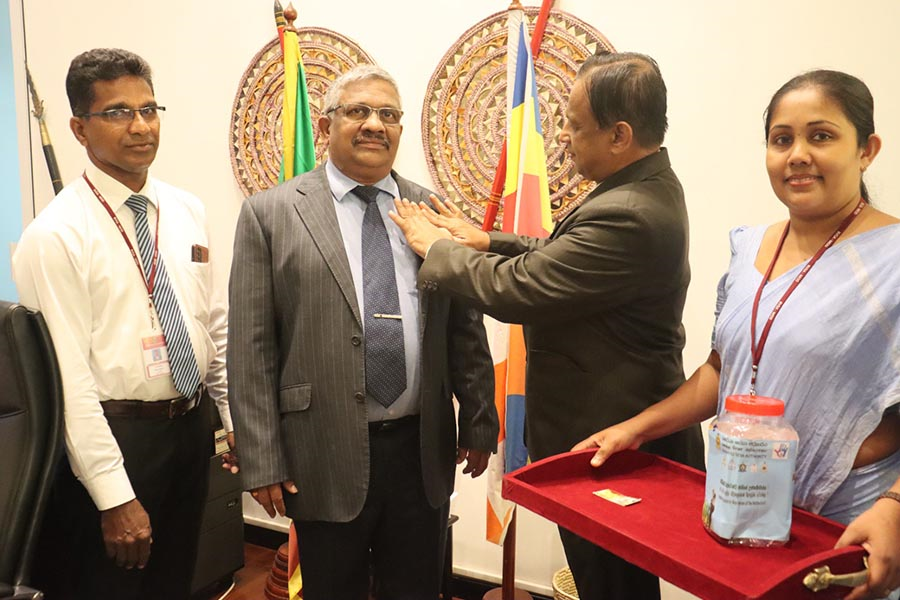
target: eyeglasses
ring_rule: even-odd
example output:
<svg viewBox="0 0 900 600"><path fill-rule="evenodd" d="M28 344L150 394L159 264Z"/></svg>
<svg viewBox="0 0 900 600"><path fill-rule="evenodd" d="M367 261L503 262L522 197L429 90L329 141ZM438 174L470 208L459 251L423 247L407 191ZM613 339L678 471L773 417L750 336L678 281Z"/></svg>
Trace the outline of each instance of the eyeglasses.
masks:
<svg viewBox="0 0 900 600"><path fill-rule="evenodd" d="M345 117L350 120L356 122L363 122L367 120L373 111L377 113L381 122L385 125L398 125L403 114L402 110L390 107L375 108L364 104L352 103L334 106L325 113L330 113L342 109Z"/></svg>
<svg viewBox="0 0 900 600"><path fill-rule="evenodd" d="M85 113L77 116L81 118L99 117L105 121L117 124L128 124L132 122L135 114L139 114L144 121L148 123L153 123L159 120L166 109L164 106L147 106L136 109L124 108L118 108L92 113Z"/></svg>

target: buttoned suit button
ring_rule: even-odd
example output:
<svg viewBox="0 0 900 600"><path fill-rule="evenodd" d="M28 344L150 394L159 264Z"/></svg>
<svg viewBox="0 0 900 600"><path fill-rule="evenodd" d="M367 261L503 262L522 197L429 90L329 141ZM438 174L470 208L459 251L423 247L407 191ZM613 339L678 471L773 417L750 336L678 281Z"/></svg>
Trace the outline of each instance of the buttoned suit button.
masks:
<svg viewBox="0 0 900 600"><path fill-rule="evenodd" d="M355 335L351 337L351 341L352 345L357 346L361 345L361 337Z"/></svg>
<svg viewBox="0 0 900 600"><path fill-rule="evenodd" d="M359 392L359 391L354 394L355 399L359 402L363 402L365 399L365 393L363 392Z"/></svg>

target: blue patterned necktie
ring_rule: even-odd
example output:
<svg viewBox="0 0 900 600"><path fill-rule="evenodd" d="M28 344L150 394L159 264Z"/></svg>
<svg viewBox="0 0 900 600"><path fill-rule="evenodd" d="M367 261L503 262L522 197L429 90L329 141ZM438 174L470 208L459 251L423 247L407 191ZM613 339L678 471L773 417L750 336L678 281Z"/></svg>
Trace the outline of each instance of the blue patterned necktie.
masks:
<svg viewBox="0 0 900 600"><path fill-rule="evenodd" d="M158 259L153 295L153 302L157 312L165 339L175 388L179 393L188 398L192 397L200 384L200 375L188 332L180 308L168 277L161 254ZM147 213L148 198L136 194L129 197L124 203L134 212L136 234L145 277L149 276L152 266L153 242L148 224Z"/></svg>
<svg viewBox="0 0 900 600"><path fill-rule="evenodd" d="M367 203L362 228L362 265L365 332L365 371L367 392L381 404L386 407L390 406L407 387L403 330L393 256L387 232L376 201L379 189L369 186L358 186L352 191Z"/></svg>

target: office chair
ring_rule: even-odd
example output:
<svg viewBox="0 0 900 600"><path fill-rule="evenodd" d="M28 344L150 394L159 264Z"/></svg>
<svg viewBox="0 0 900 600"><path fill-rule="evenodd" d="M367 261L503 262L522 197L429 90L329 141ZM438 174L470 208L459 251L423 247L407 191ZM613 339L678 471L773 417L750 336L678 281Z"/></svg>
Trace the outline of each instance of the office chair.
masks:
<svg viewBox="0 0 900 600"><path fill-rule="evenodd" d="M62 452L62 386L54 348L44 320L40 313L10 302L0 301L0 600L37 600L44 597L40 592L28 587L30 564L56 466Z"/></svg>

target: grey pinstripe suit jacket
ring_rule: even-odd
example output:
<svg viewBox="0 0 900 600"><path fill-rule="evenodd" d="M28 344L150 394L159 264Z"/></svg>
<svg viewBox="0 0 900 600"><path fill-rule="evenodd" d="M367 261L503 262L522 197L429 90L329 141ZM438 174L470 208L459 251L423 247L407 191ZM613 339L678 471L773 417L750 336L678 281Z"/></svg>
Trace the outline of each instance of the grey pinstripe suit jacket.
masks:
<svg viewBox="0 0 900 600"><path fill-rule="evenodd" d="M234 419L244 487L250 489L289 479L296 482L300 493L286 496L288 515L295 519L346 522L360 514L369 482L369 449L365 388L363 331L354 286L324 168L319 168L251 198L243 205L237 226L231 275L228 356L229 397ZM457 435L452 393L459 399L459 446L486 451L496 450L498 423L493 401L493 370L480 313L427 290L420 290L421 388L421 458L425 490L432 506L445 502L453 489ZM394 174L402 196L416 202L427 199L429 191Z"/></svg>

